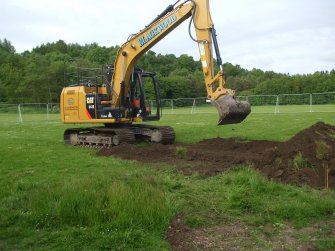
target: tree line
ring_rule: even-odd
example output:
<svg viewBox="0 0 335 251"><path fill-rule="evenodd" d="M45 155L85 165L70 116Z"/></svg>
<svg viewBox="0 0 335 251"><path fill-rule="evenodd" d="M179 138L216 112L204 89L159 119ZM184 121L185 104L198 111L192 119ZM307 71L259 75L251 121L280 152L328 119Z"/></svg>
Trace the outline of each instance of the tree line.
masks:
<svg viewBox="0 0 335 251"><path fill-rule="evenodd" d="M81 45L74 43L67 44L62 39L56 42L43 44L23 53L17 53L10 41L6 39L0 39L0 102L14 103L31 102L59 102L59 98L62 88L70 83L64 82L64 73L68 64L75 62L76 66L89 68L93 67L98 68L106 64L113 64L120 46L104 47L96 43ZM223 66L226 82L226 87L237 90L237 95L266 94L297 93L328 92L335 91L335 70L316 72L312 74L292 75L257 69L247 70L238 65L234 65L226 62ZM161 81L160 96L163 99L188 98L206 96L202 70L200 62L187 55L176 56L172 54L163 55L150 51L141 57L137 65L147 71L153 71L157 73L157 78Z"/></svg>

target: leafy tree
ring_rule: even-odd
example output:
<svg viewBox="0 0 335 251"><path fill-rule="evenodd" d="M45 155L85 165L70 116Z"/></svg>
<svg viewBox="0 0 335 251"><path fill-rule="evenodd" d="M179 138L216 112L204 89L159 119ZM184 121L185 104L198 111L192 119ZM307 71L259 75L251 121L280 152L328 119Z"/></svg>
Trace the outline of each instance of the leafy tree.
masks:
<svg viewBox="0 0 335 251"><path fill-rule="evenodd" d="M92 62L94 62L100 64L100 65L107 64L109 59L109 50L105 47L95 47L97 48L90 49L86 55L86 58Z"/></svg>
<svg viewBox="0 0 335 251"><path fill-rule="evenodd" d="M80 45L76 43L68 44L61 40L51 43L43 44L23 53L16 53L14 46L6 39L0 39L0 102L59 102L59 95L64 85L70 84L70 82L64 83L64 70L69 67L75 68L80 67L88 68L93 67L99 68L106 63L113 64L120 46L103 47L95 43ZM227 87L237 90L239 94L271 94L294 93L330 92L335 90L335 70L316 72L312 74L296 75L283 74L272 71L264 71L255 68L249 71L240 66L229 63L224 63L223 68ZM195 60L190 56L184 54L177 57L172 54L164 55L149 51L139 59L137 63L143 70L157 72L157 78L161 80L161 98L168 98L173 99L177 98L207 96L204 84L204 80L200 62ZM216 72L218 67L214 66Z"/></svg>
<svg viewBox="0 0 335 251"><path fill-rule="evenodd" d="M6 102L7 100L7 90L5 86L3 84L1 80L0 82L0 102Z"/></svg>
<svg viewBox="0 0 335 251"><path fill-rule="evenodd" d="M4 40L0 39L0 50L4 50L6 52L13 54L15 53L15 49L13 45L12 45L10 41L5 38L3 39Z"/></svg>

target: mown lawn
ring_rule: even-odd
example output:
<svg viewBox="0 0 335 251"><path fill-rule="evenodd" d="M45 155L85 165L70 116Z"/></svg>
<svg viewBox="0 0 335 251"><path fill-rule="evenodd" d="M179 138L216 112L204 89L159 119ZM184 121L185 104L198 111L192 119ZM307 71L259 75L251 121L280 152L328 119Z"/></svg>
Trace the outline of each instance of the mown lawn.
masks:
<svg viewBox="0 0 335 251"><path fill-rule="evenodd" d="M322 191L306 187L298 187L270 182L249 167L240 167L214 177L204 179L198 176L183 176L172 166L155 167L150 165L108 157L96 157L96 149L78 148L63 145L62 132L72 125L63 125L57 121L30 121L22 123L8 122L1 115L0 134L0 250L168 250L170 245L163 239L170 221L178 212L183 212L188 225L192 227L200 227L229 222L241 221L255 229L255 238L263 233L260 227L269 224L291 224L297 228L318 222L334 221L335 207L335 194L334 190ZM222 137L233 137L246 140L265 139L283 141L318 121L322 121L335 125L335 113L320 113L252 114L240 125L216 126L217 114L199 114L166 115L156 124L169 125L175 128L177 135L177 142L196 142L205 138ZM301 238L301 242L312 243L322 250L335 250L335 240L321 235L315 239ZM259 246L265 250L271 248L270 244L260 241Z"/></svg>

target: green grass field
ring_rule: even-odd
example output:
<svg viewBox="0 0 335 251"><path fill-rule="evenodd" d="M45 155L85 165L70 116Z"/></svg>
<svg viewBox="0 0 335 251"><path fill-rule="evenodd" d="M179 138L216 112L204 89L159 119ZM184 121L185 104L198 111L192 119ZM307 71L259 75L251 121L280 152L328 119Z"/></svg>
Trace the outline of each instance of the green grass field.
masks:
<svg viewBox="0 0 335 251"><path fill-rule="evenodd" d="M251 228L252 237L261 250L269 250L276 246L263 236L269 235L264 226L292 226L296 229L322 223L324 231L319 231L317 235L310 237L310 233L298 233L297 238L301 244L309 243L321 250L335 250L335 239L329 237L329 230L334 222L335 208L335 190L326 191L280 184L268 181L255 171L246 167L238 167L226 173L205 179L196 175L184 176L176 171L174 166L165 165L161 167L108 157L96 157L96 149L78 148L63 145L62 132L73 125L63 125L58 120L57 115L53 115L46 121L46 115L31 114L26 116L22 123L17 123L17 114L0 114L0 121L0 250L169 250L169 245L164 239L170 220L179 212L184 212L186 223L191 227L196 228L238 222L242 222ZM215 113L176 114L164 115L160 121L155 123L161 125L169 125L175 128L178 142L196 142L205 138L222 137L232 137L248 140L264 139L283 141L318 121L322 121L335 125L335 113L258 113L254 112L242 124L216 127L217 116ZM289 250L295 250L296 246L292 243Z"/></svg>
<svg viewBox="0 0 335 251"><path fill-rule="evenodd" d="M11 123L29 122L44 121L59 121L59 114L51 113L47 114L47 109L42 107L21 107L21 117L19 116L18 109L16 105L12 105L10 109L4 110L0 110L0 122L6 123L10 122ZM306 104L307 105L281 105L277 109L275 105L261 106L252 106L252 113L256 114L259 113L280 114L291 113L295 114L296 113L335 113L335 104L319 105L315 105L311 106ZM180 114L184 115L195 114L217 114L215 107L209 104L204 105L200 105L185 107L163 107L163 115L171 115ZM154 106L151 110L155 110Z"/></svg>
<svg viewBox="0 0 335 251"><path fill-rule="evenodd" d="M276 108L276 105L258 106L252 106L252 113L298 113L319 112L335 112L335 104L319 105L315 105L311 106L306 104L307 105L281 105ZM217 113L215 107L210 104L205 105L184 107L163 107L163 114L186 114L209 113Z"/></svg>

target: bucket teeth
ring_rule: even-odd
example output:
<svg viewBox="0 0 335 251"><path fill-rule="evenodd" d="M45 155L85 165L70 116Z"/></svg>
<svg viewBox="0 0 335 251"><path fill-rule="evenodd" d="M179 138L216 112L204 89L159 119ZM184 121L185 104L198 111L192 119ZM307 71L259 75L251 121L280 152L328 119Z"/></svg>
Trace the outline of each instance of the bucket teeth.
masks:
<svg viewBox="0 0 335 251"><path fill-rule="evenodd" d="M218 125L222 125L239 123L243 121L248 115L251 111L251 108L249 103L245 101L239 101L234 98L235 97L230 96L226 96L217 100L212 100L212 104L216 107L219 113L219 118Z"/></svg>

